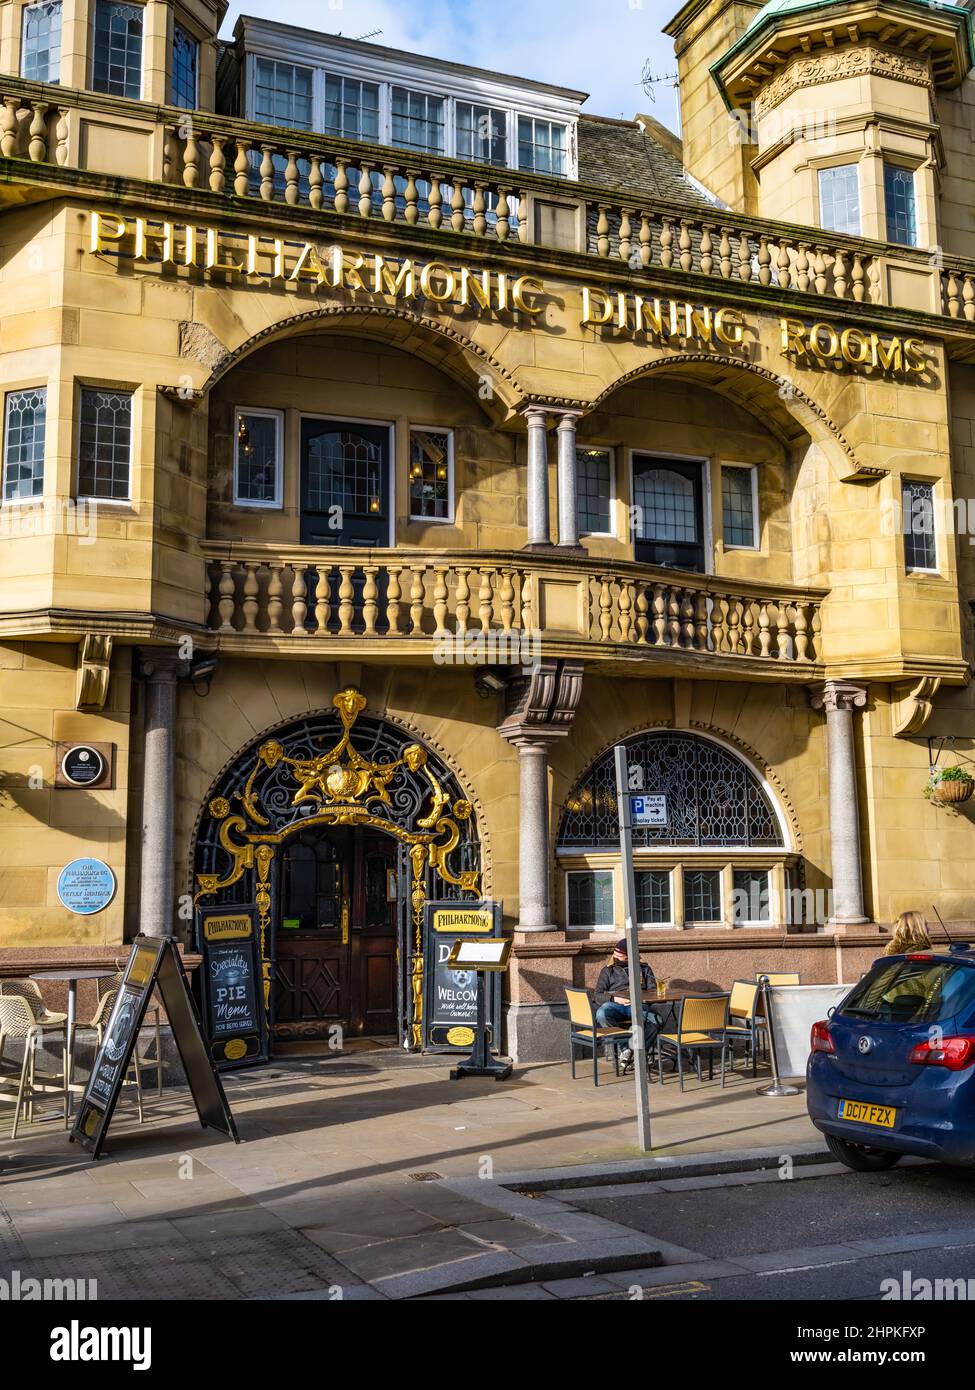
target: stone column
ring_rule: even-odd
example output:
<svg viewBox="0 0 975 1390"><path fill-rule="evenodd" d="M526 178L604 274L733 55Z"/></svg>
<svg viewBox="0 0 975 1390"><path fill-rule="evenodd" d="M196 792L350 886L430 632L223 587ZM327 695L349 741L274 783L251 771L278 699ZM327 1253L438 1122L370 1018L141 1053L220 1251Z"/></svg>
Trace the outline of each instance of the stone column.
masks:
<svg viewBox="0 0 975 1390"><path fill-rule="evenodd" d="M510 740L519 751L520 812L519 821L519 918L517 930L521 932L550 932L556 929L552 921L550 892L549 853L548 739L526 735Z"/></svg>
<svg viewBox="0 0 975 1390"><path fill-rule="evenodd" d="M549 507L548 455L547 431L547 411L532 407L525 412L528 436L528 544L527 549L551 546Z"/></svg>
<svg viewBox="0 0 975 1390"><path fill-rule="evenodd" d="M864 915L854 740L853 711L865 707L867 696L866 687L840 681L828 681L809 692L813 708L826 711L833 910L828 922L838 925L866 923L869 919Z"/></svg>
<svg viewBox="0 0 975 1390"><path fill-rule="evenodd" d="M178 659L172 651L162 648L140 650L140 667L145 693L145 714L139 931L153 936L170 937L175 934L174 866L174 819L175 783L174 740L177 681L187 674L187 663Z"/></svg>
<svg viewBox="0 0 975 1390"><path fill-rule="evenodd" d="M578 412L566 411L561 416L558 426L558 544L560 548L579 549L577 493L576 428L579 416Z"/></svg>

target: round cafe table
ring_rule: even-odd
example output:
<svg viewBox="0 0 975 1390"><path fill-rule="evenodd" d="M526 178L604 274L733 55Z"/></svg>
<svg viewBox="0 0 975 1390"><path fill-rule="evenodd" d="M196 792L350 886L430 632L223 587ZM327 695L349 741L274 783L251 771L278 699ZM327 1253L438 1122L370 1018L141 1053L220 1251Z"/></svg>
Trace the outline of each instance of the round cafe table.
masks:
<svg viewBox="0 0 975 1390"><path fill-rule="evenodd" d="M112 977L118 973L115 969L96 967L81 969L75 968L44 970L32 973L29 978L40 984L45 981L54 982L67 982L68 988L66 1031L67 1029L67 1074L65 1081L68 1110L70 1115L72 1091L82 1089L72 1085L74 1040L77 1008L77 988L79 980L98 980Z"/></svg>

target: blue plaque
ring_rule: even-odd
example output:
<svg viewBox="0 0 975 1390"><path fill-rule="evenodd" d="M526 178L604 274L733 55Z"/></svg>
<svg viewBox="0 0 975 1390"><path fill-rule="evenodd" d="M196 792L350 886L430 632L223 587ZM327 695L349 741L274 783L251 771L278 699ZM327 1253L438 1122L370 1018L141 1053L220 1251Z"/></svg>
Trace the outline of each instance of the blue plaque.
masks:
<svg viewBox="0 0 975 1390"><path fill-rule="evenodd" d="M102 861L92 858L82 858L73 861L63 868L58 879L57 890L60 901L68 910L80 915L92 915L104 909L113 899L117 886L115 876L111 868Z"/></svg>

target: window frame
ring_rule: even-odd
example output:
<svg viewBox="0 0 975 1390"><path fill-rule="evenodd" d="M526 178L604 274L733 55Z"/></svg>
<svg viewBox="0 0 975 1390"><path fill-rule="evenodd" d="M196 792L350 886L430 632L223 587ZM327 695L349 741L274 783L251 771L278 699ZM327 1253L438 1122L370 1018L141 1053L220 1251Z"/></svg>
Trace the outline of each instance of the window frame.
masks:
<svg viewBox="0 0 975 1390"><path fill-rule="evenodd" d="M615 446L601 444L594 441L581 441L576 440L576 479L578 535L586 537L617 539L617 530L615 524L618 496L617 467L617 450ZM609 529L605 531L589 531L582 528L579 516L578 468L579 468L579 451L602 452L608 456L609 466L609 490L608 503Z"/></svg>
<svg viewBox="0 0 975 1390"><path fill-rule="evenodd" d="M761 537L759 507L758 465L737 463L730 461L720 461L721 499L721 531L723 548L727 551L741 551L756 553L761 551ZM750 485L752 508L752 527L753 541L751 546L728 541L725 536L724 474L726 469L734 469L748 472L750 476Z"/></svg>
<svg viewBox="0 0 975 1390"><path fill-rule="evenodd" d="M916 249L921 246L920 231L920 211L917 182L918 166L905 163L898 160L885 157L882 162L883 166L884 210L884 231L887 242L892 246ZM914 240L910 241L898 241L891 236L891 209L888 195L887 180L888 171L910 174L913 199Z"/></svg>
<svg viewBox="0 0 975 1390"><path fill-rule="evenodd" d="M816 167L816 208L818 226L825 231L840 235L863 236L864 205L863 200L863 186L859 159L842 158ZM852 169L856 171L857 193L857 213L858 227L854 230L827 226L824 220L823 197L823 176L841 169Z"/></svg>
<svg viewBox="0 0 975 1390"><path fill-rule="evenodd" d="M411 422L408 429L408 457L407 492L408 522L417 524L450 525L455 524L455 443L453 427L427 425ZM409 470L412 465L412 438L414 433L425 433L445 435L448 441L447 515L442 517L415 515L412 510L412 490Z"/></svg>
<svg viewBox="0 0 975 1390"><path fill-rule="evenodd" d="M774 888L771 868L761 864L752 869L739 862L732 861L730 866L731 874L731 898L729 903L730 925L735 928L744 927L773 927L774 907ZM748 873L756 877L764 876L768 911L767 918L753 918L748 916L737 919L735 915L735 891L734 878L736 873Z"/></svg>
<svg viewBox="0 0 975 1390"><path fill-rule="evenodd" d="M170 49L170 64L169 81L170 103L182 110L194 111L199 110L200 97L202 38L179 16L174 16ZM176 51L177 31L181 31L196 46L196 61L194 79L194 106L181 108L175 100L174 86L176 71L175 55Z"/></svg>
<svg viewBox="0 0 975 1390"><path fill-rule="evenodd" d="M511 169L511 134L512 116L517 114L511 107L501 104L495 105L489 97L483 101L458 97L451 99L452 115L451 126L454 157L481 165L488 169ZM459 154L459 111L461 107L470 107L472 112L480 107L493 114L502 116L504 121L502 137L504 141L505 155L504 163L499 164L492 160L484 161L475 155Z"/></svg>
<svg viewBox="0 0 975 1390"><path fill-rule="evenodd" d="M91 91L110 96L121 96L129 100L145 100L146 76L146 13L148 6L148 0L96 0L91 10L90 33L91 54L88 69ZM139 76L139 95L133 98L124 93L109 92L95 86L96 41L98 13L102 4L107 5L123 5L129 8L141 10L143 29L140 37Z"/></svg>
<svg viewBox="0 0 975 1390"><path fill-rule="evenodd" d="M904 520L904 492L908 485L921 485L930 489L932 510L933 527L931 534L933 542L935 563L933 567L915 566L908 564L907 553L907 531L903 532L903 567L906 576L919 575L942 575L942 548L939 544L937 521L937 490L938 480L934 479L907 475L900 475L900 511L902 527Z"/></svg>
<svg viewBox="0 0 975 1390"><path fill-rule="evenodd" d="M668 879L669 917L666 922L650 922L640 919L637 923L638 930L656 931L677 929L675 907L675 868L672 864L655 865L640 862L634 865L634 887L636 891L636 876L642 873L665 873Z"/></svg>
<svg viewBox="0 0 975 1390"><path fill-rule="evenodd" d="M251 51L247 56L247 87L249 112L253 113L248 119L272 129L290 129L302 134L310 135L324 125L324 89L323 70L310 62L298 61L297 56L293 58ZM261 62L306 70L311 73L310 122L308 127L293 125L282 125L262 117L257 111L258 67Z"/></svg>
<svg viewBox="0 0 975 1390"><path fill-rule="evenodd" d="M251 510L283 510L285 458L285 411L267 407L251 407L238 405L234 407L233 444L233 476L232 505L236 508ZM241 499L239 489L239 454L238 450L240 419L245 416L268 418L275 420L275 495L273 500Z"/></svg>
<svg viewBox="0 0 975 1390"><path fill-rule="evenodd" d="M90 380L79 380L76 384L75 402L76 406L77 434L74 452L75 486L74 493L76 500L94 503L98 507L105 506L134 507L135 463L135 449L138 426L137 412L138 386L94 382ZM128 396L131 402L131 421L128 466L128 492L126 497L109 497L83 491L81 487L81 456L83 423L82 416L83 394L88 391Z"/></svg>
<svg viewBox="0 0 975 1390"><path fill-rule="evenodd" d="M417 155L424 155L444 158L448 157L448 145L454 143L450 136L455 124L453 100L443 91L421 89L396 80L389 83L389 111L388 144L393 148ZM431 102L439 102L441 106L441 118L442 146L438 150L428 146L420 147L410 143L400 143L395 139L393 123L396 118L393 108L396 91L404 92L409 97L422 97L425 103L422 123L426 128L431 125L429 113ZM414 117L409 111L405 119L411 125Z"/></svg>
<svg viewBox="0 0 975 1390"><path fill-rule="evenodd" d="M60 80L64 30L64 9L63 0L30 0L21 7L20 33L19 38L20 46L19 53L18 74L23 80L34 81L43 81L49 85L60 85ZM24 71L25 51L25 33L29 11L48 7L52 3L56 3L59 12L58 29L58 53L57 76L43 78L27 77Z"/></svg>
<svg viewBox="0 0 975 1390"><path fill-rule="evenodd" d="M538 115L515 109L515 126L514 133L515 147L513 151L514 169L519 172L558 179L564 181L570 178L571 159L570 144L570 132L568 124L550 115ZM520 162L520 151L521 143L519 127L521 119L532 123L532 136L531 147L533 151L540 149L536 136L536 126L540 121L551 127L560 126L564 134L564 146L562 151L565 162L565 172L557 173L538 169L533 162L533 168L525 169ZM547 149L552 150L554 146L548 145Z"/></svg>
<svg viewBox="0 0 975 1390"><path fill-rule="evenodd" d="M669 462L686 463L700 465L702 472L702 543L704 554L703 576L715 576L715 554L714 511L712 491L713 456L686 455L671 451L662 451L633 446L627 449L627 464L630 507L635 506L635 479L634 462L637 455L658 460L662 464ZM647 538L637 535L635 528L631 528L625 542L635 551L636 545Z"/></svg>
<svg viewBox="0 0 975 1390"><path fill-rule="evenodd" d="M0 394L0 508L5 507L34 506L43 501L46 476L47 446L47 411L49 390L48 383L5 386ZM41 466L40 476L41 490L28 496L7 497L6 492L8 460L7 456L9 423L8 419L9 403L12 397L35 392L44 393L45 429L44 446L40 460Z"/></svg>
<svg viewBox="0 0 975 1390"><path fill-rule="evenodd" d="M600 866L596 867L581 867L564 870L565 918L567 932L618 932L619 928L615 920L616 882L616 872L613 866ZM596 877L600 875L608 875L611 883L613 906L612 916L614 920L607 924L585 923L570 923L569 878L581 875Z"/></svg>
<svg viewBox="0 0 975 1390"><path fill-rule="evenodd" d="M316 114L315 127L333 139L350 139L360 143L383 143L387 125L386 105L384 101L384 85L382 81L372 79L363 74L354 74L332 69L326 66L318 69L313 68L313 111L317 102L316 90L320 88L321 99L320 118ZM329 78L342 84L342 98L339 106L345 110L344 89L346 83L357 83L360 89L367 85L376 89L377 97L376 115L377 119L377 133L375 137L347 134L344 129L337 131L330 130L325 117L327 102L327 83ZM362 109L361 100L358 109L361 117Z"/></svg>

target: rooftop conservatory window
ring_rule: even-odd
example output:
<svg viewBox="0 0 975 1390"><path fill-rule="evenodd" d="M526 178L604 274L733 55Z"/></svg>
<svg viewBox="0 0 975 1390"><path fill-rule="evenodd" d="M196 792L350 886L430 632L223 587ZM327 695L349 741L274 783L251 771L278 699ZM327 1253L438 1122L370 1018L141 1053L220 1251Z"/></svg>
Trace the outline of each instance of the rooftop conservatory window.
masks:
<svg viewBox="0 0 975 1390"><path fill-rule="evenodd" d="M313 69L259 57L256 61L255 112L257 121L304 130L311 130L313 125Z"/></svg>
<svg viewBox="0 0 975 1390"><path fill-rule="evenodd" d="M518 166L519 170L564 177L567 172L567 151L566 128L563 124L531 117L518 116Z"/></svg>
<svg viewBox="0 0 975 1390"><path fill-rule="evenodd" d="M458 101L456 110L457 157L501 167L507 167L507 114L502 110Z"/></svg>
<svg viewBox="0 0 975 1390"><path fill-rule="evenodd" d="M444 120L445 98L394 86L392 90L392 145L430 153L443 153L445 149L444 139L445 131Z"/></svg>
<svg viewBox="0 0 975 1390"><path fill-rule="evenodd" d="M380 91L378 85L352 78L325 74L325 97L324 128L327 133L364 141L378 141L380 137Z"/></svg>

